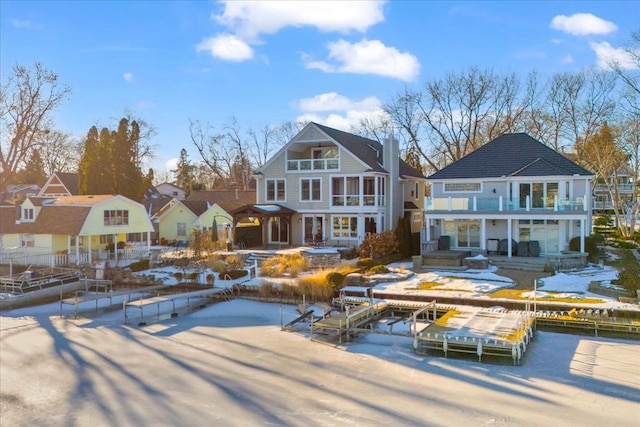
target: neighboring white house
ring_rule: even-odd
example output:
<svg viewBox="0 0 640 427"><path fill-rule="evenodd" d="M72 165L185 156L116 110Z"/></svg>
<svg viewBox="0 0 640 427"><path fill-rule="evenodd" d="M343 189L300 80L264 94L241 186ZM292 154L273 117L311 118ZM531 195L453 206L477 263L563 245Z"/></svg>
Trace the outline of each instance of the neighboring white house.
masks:
<svg viewBox="0 0 640 427"><path fill-rule="evenodd" d="M618 199L617 204L619 208L623 205L631 206L634 201L638 199L639 195L640 187L636 181L633 170L629 166L625 165L617 170L615 174L609 177L609 185L601 179L597 179L594 188L594 194L593 207L594 211L601 212L612 211L614 206L613 199Z"/></svg>
<svg viewBox="0 0 640 427"><path fill-rule="evenodd" d="M262 221L262 244L305 244L311 241L323 240L329 244L354 245L361 243L366 233L372 233L395 229L399 217L410 218L413 232L418 232L422 226L422 214L425 192L425 177L417 170L399 158L398 141L386 140L384 145L376 141L314 123L310 123L260 168L255 176L257 182L256 205L235 211L234 218L243 215L250 218L257 217Z"/></svg>
<svg viewBox="0 0 640 427"><path fill-rule="evenodd" d="M590 234L592 209L591 191L594 175L564 156L524 133L514 133L501 136L430 176L431 196L427 201L425 212L425 228L422 235L423 252L433 249L435 240L447 235L444 241L440 240L441 248L500 251L509 255L557 254L568 248L569 242L573 237L580 236L581 252L584 252L584 237ZM513 242L533 242L526 245L513 245ZM526 247L528 254L517 253Z"/></svg>
<svg viewBox="0 0 640 427"><path fill-rule="evenodd" d="M181 200L184 200L186 196L185 190L178 186L171 183L165 182L154 186L160 194Z"/></svg>

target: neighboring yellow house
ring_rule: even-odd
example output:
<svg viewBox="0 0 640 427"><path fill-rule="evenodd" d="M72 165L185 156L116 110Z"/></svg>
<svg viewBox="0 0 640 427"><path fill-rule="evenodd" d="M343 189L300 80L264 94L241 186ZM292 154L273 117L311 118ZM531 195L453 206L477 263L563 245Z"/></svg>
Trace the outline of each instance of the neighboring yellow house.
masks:
<svg viewBox="0 0 640 427"><path fill-rule="evenodd" d="M14 248L22 248L31 253L64 254L69 255L68 262L77 264L93 262L94 252L109 249L118 244L123 245L130 241L146 242L146 251L150 246L150 234L154 229L143 205L120 195L85 195L81 196L39 197L29 197L17 206L1 206L0 211L0 249L4 257Z"/></svg>
<svg viewBox="0 0 640 427"><path fill-rule="evenodd" d="M162 208L152 217L152 221L157 224L158 228L159 237L161 241L169 243L178 242L183 244L187 244L194 227L206 231L212 228L214 218L215 216L218 232L222 233L227 224L231 223L232 217L222 208L217 204L210 205L207 201L203 200L179 200L174 198Z"/></svg>
<svg viewBox="0 0 640 427"><path fill-rule="evenodd" d="M213 225L214 217L217 227L218 235L222 235L222 231L232 224L232 217L221 207L216 203L212 204L206 211L199 216L193 224L194 227L197 227L203 230L211 230Z"/></svg>

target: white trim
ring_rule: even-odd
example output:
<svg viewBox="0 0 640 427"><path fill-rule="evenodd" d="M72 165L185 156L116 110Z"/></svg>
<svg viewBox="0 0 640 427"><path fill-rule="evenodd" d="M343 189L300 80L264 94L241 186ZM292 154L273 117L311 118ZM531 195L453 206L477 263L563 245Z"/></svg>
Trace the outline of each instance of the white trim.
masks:
<svg viewBox="0 0 640 427"><path fill-rule="evenodd" d="M286 203L287 201L287 178L265 178L264 189L264 198L265 202ZM278 188L277 181L283 181L284 185L284 199L279 201L278 197ZM276 182L276 185L274 185L274 199L268 199L268 186L269 182Z"/></svg>

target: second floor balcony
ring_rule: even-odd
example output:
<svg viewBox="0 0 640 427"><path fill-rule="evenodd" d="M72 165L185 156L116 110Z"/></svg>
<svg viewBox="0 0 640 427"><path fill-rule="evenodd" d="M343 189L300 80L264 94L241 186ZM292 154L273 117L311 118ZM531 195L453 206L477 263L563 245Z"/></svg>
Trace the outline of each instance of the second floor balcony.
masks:
<svg viewBox="0 0 640 427"><path fill-rule="evenodd" d="M426 198L425 211L459 211L482 212L528 212L526 211L539 212L543 211L552 212L587 212L589 208L584 197L578 197L568 200L560 200L556 197L541 202L533 203L529 196L521 199L516 198L509 200L501 196L497 197L456 197L434 198Z"/></svg>
<svg viewBox="0 0 640 427"><path fill-rule="evenodd" d="M635 189L633 183L618 183L617 188L620 193L628 193L632 194ZM604 193L608 193L610 188L606 186L608 185L602 184L597 184L595 187L595 192L599 193L603 192Z"/></svg>

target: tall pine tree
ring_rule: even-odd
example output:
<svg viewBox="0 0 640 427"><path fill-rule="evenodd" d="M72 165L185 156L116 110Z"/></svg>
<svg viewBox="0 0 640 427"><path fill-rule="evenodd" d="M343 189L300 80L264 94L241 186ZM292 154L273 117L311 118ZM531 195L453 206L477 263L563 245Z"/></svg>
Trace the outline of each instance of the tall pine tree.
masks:
<svg viewBox="0 0 640 427"><path fill-rule="evenodd" d="M186 196L191 192L194 181L194 167L188 158L188 155L186 149L182 148L180 152L180 156L176 165L176 169L171 171L175 174L175 181L178 186L185 190Z"/></svg>
<svg viewBox="0 0 640 427"><path fill-rule="evenodd" d="M39 150L34 150L26 163L25 168L18 173L18 178L21 183L43 185L47 179L44 162L40 154Z"/></svg>
<svg viewBox="0 0 640 427"><path fill-rule="evenodd" d="M140 130L138 125L134 120L130 125L127 119L121 119L117 129L113 131L103 127L98 137L97 129L93 126L86 137L84 154L80 162L79 173L79 189L82 194L119 194L137 201L141 201L146 190L151 184L152 175L145 176L136 162L136 155L135 150L140 138Z"/></svg>

